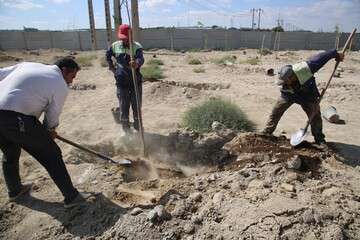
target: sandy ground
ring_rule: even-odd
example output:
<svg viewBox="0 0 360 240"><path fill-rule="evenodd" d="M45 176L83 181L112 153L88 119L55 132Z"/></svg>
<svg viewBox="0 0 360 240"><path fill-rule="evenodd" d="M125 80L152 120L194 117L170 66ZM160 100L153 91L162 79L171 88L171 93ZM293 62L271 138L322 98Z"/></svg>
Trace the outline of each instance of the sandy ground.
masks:
<svg viewBox="0 0 360 240"><path fill-rule="evenodd" d="M114 165L102 165L101 160L88 156L84 156L72 147L59 142L69 171L76 186L80 189L100 193L91 210L80 209L69 212L64 211L61 205L61 196L43 169L27 154L23 152L21 168L23 180L34 182L36 187L32 194L33 198L19 205L7 202L5 186L1 177L0 202L2 206L0 217L1 222L0 237L7 239L46 239L50 238L65 239L79 238L90 239L146 239L266 239L259 235L251 235L252 221L260 222L270 228L279 220L260 213L262 209L272 209L272 215L280 216L287 209L294 211L292 215L306 213L311 196L283 199L285 196L275 196L253 187L250 195L262 194L260 208L256 210L246 191L238 196L234 193L230 198L226 187L210 184L207 192L202 191L203 199L212 198L215 203L221 202L222 196L213 196L218 191L227 196L228 206L221 208L223 221L213 217L220 225L188 226L187 217L178 221L172 220L161 228L161 224L155 225L143 218L125 218L129 213L129 208L140 205L143 210L152 208L155 199L159 200L171 188L189 197L194 190L186 185L210 177L208 173L193 175L181 180L173 174L166 180L152 180L160 177L158 172L152 174L151 168L142 169L148 176L142 179L132 176L136 180L147 180L146 184L135 181L126 181L124 170L119 170ZM279 91L275 84L276 76L265 76L265 69L274 68L276 72L283 64L291 64L307 58L318 51L284 51L274 54L260 57L255 50L246 49L237 51L176 53L163 50L155 52L156 58L162 60L165 77L161 82L145 82L143 86L143 118L146 137L153 146L178 128L183 113L190 107L212 97L221 97L231 101L239 106L257 126L259 131L263 128L270 112L279 95ZM129 156L129 151L122 151L123 148L131 149L131 141L124 137L119 125L115 123L110 109L117 106L113 74L100 64L104 51L97 51L97 58L91 67L84 67L79 73L73 84L82 85L95 85L97 89L71 90L61 116L61 124L57 131L61 136L116 157ZM336 164L341 164L335 170L325 164L322 168L329 172L321 178L334 185L325 188L333 190L335 181L343 181L346 186L340 185L335 187L346 189L346 199L352 199L354 206L348 212L350 219L357 219L360 190L358 186L360 159L360 127L359 94L360 52L350 52L340 66L342 70L340 79L335 77L321 104L322 110L333 105L346 124L333 124L323 120L326 139L342 158L337 158ZM311 220L308 225L319 224L318 228L310 228L314 234L309 237L307 233L294 231L293 235L286 236L286 231L299 228L307 222L292 223L267 239L344 239L342 238L326 238L325 232L337 231L345 232L345 237L356 239L359 235L352 232L360 229L358 222L354 220L334 226L327 224L323 225ZM294 105L284 114L274 135L282 134L288 137L306 123L306 116L299 106ZM53 62L55 56L65 56L70 52L59 50L40 50L38 55L27 52L8 52L5 54L19 58L23 61ZM318 86L323 87L328 79L335 62L330 62L316 74ZM236 63L230 66L221 66L214 64L212 60L227 55L236 56ZM259 56L261 62L257 65L244 64L240 61ZM210 86L217 84L217 89L198 89L190 87L200 83ZM189 65L187 60L191 57L201 59L202 65ZM16 64L13 58L8 61L0 61L0 67ZM227 181L234 175L225 173L217 178ZM207 214L217 214L205 203L201 206L207 209ZM173 233L184 224L190 229L182 228L184 233ZM196 73L192 70L199 67L205 69L205 73ZM153 58L154 52L145 54L146 61ZM252 216L243 222L235 219L244 217L250 214ZM190 165L185 175L195 172ZM175 206L164 204L169 212ZM181 86L163 83L172 81ZM166 155L167 163L171 162L171 156ZM90 219L79 218L82 214ZM239 170L235 168L231 170L235 173ZM213 234L220 230L223 234ZM131 232L144 233L130 235ZM316 186L313 182L308 188ZM253 216L249 212L258 212ZM124 228L123 237L120 229ZM313 141L310 135L307 140ZM336 209L336 204L330 206ZM194 213L198 210L188 210ZM146 229L142 232L142 226ZM232 209L243 209L238 211Z"/></svg>

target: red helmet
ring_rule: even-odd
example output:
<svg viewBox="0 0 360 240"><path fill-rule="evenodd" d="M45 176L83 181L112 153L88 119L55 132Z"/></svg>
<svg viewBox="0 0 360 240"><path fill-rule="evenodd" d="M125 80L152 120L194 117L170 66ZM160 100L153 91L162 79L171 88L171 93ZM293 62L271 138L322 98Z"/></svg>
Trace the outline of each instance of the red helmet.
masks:
<svg viewBox="0 0 360 240"><path fill-rule="evenodd" d="M129 32L130 26L126 24L121 24L118 29L118 39L121 40L128 40L129 36Z"/></svg>

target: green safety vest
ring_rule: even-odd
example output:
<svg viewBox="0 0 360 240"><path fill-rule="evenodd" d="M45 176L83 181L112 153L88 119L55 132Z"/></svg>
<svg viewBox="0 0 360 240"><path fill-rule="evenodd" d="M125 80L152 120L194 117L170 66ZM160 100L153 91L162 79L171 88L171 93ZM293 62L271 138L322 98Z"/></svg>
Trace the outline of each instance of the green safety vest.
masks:
<svg viewBox="0 0 360 240"><path fill-rule="evenodd" d="M313 78L313 74L310 69L307 63L305 62L299 62L301 63L294 64L292 67L293 70L299 81L300 85L302 85L306 83L312 76Z"/></svg>
<svg viewBox="0 0 360 240"><path fill-rule="evenodd" d="M115 56L116 57L117 57L122 54L126 54L130 55L130 49L124 47L123 41L119 40L121 41L117 41L112 44L112 49ZM132 53L133 57L138 49L142 49L142 45L140 43L136 42L134 42L133 47L133 55Z"/></svg>

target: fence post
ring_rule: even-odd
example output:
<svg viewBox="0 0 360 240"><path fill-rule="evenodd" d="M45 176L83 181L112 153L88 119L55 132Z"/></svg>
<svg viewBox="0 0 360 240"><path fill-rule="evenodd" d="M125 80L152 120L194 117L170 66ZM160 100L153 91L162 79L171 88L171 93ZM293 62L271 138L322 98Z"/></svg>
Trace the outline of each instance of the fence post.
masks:
<svg viewBox="0 0 360 240"><path fill-rule="evenodd" d="M22 31L23 38L24 42L25 50L29 50L27 41L25 31Z"/></svg>
<svg viewBox="0 0 360 240"><path fill-rule="evenodd" d="M206 49L208 49L208 34L206 30L205 31L205 32L203 36L204 36L204 44L203 48Z"/></svg>
<svg viewBox="0 0 360 240"><path fill-rule="evenodd" d="M173 37L174 29L172 28L169 29L170 41L170 48L172 52L174 49L174 35Z"/></svg>
<svg viewBox="0 0 360 240"><path fill-rule="evenodd" d="M50 48L50 49L54 48L53 45L53 41L50 29L48 32L49 34Z"/></svg>
<svg viewBox="0 0 360 240"><path fill-rule="evenodd" d="M82 48L81 38L80 31L78 31L78 38L80 51L84 50Z"/></svg>

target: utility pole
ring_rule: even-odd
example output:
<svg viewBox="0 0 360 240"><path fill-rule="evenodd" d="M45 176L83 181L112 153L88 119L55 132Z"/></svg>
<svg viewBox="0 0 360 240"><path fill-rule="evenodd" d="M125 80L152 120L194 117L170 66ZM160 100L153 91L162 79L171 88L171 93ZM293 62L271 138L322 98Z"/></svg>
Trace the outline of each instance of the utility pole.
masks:
<svg viewBox="0 0 360 240"><path fill-rule="evenodd" d="M260 22L261 16L261 12L263 12L263 9L259 8L258 11L259 12L258 19L258 28L260 31Z"/></svg>
<svg viewBox="0 0 360 240"><path fill-rule="evenodd" d="M139 22L138 5L138 0L131 0L131 13L132 18L131 20L132 24L133 40L135 41L139 41Z"/></svg>
<svg viewBox="0 0 360 240"><path fill-rule="evenodd" d="M120 0L113 0L114 12L114 29L116 33L117 33L119 25L123 24L122 23L121 13L121 9Z"/></svg>
<svg viewBox="0 0 360 240"><path fill-rule="evenodd" d="M254 30L254 26L255 24L254 20L255 8L254 8L250 10L252 13L252 27L251 25L252 30Z"/></svg>
<svg viewBox="0 0 360 240"><path fill-rule="evenodd" d="M96 42L96 37L95 24L93 10L92 0L88 0L88 10L89 14L90 32L91 36L92 50L96 50L97 49Z"/></svg>
<svg viewBox="0 0 360 240"><path fill-rule="evenodd" d="M108 46L110 46L112 42L112 31L111 24L110 11L109 0L104 0L105 8L106 25L107 33L107 40Z"/></svg>

